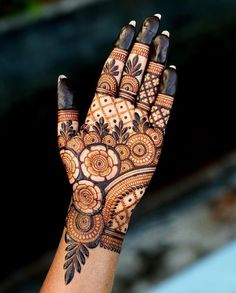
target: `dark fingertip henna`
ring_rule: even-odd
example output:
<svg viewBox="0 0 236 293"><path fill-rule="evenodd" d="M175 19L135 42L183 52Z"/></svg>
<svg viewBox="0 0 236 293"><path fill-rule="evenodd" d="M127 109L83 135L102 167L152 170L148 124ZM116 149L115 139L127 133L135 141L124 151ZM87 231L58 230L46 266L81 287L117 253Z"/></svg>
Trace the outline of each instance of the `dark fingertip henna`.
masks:
<svg viewBox="0 0 236 293"><path fill-rule="evenodd" d="M133 42L135 34L135 27L131 24L127 24L129 25L124 26L121 31L114 45L114 47L120 49L124 50L129 51Z"/></svg>
<svg viewBox="0 0 236 293"><path fill-rule="evenodd" d="M71 86L69 81L66 76L62 75L61 74L58 78L58 92L57 90L58 98L58 110L65 110L74 109L76 108L74 102L74 95L71 89Z"/></svg>
<svg viewBox="0 0 236 293"><path fill-rule="evenodd" d="M142 26L140 31L137 36L136 41L147 45L150 45L153 39L156 35L159 27L160 19L160 15L159 17L155 15L145 19Z"/></svg>
<svg viewBox="0 0 236 293"><path fill-rule="evenodd" d="M160 34L153 40L150 51L150 60L164 65L166 63L168 51L169 45L169 39L166 34Z"/></svg>
<svg viewBox="0 0 236 293"><path fill-rule="evenodd" d="M160 93L163 94L174 97L176 93L177 83L177 73L175 68L171 66L170 68L165 69L162 75L160 85Z"/></svg>

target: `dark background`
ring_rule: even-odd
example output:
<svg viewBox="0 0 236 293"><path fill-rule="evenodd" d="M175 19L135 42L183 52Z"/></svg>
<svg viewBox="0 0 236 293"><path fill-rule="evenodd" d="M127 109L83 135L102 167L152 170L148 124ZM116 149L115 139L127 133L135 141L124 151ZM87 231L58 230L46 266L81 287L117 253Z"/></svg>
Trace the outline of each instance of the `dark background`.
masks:
<svg viewBox="0 0 236 293"><path fill-rule="evenodd" d="M94 1L69 9L66 5L56 6L61 1L0 1L0 73L1 177L1 265L2 271L0 277L3 281L17 269L28 264L37 259L46 251L56 247L61 233L71 192L57 151L56 130L56 83L58 74L64 74L71 78L75 89L82 123L91 101L99 74L121 26L135 18L138 28L144 18L155 13L162 13L161 30L169 30L171 34L171 45L168 64L176 64L179 76L178 90L159 167L150 187L150 192L155 191L158 198L158 190L180 180L200 170L236 149L235 130L235 58L236 42L234 36L236 25L236 1L191 0L187 1L161 1L124 0L122 1ZM141 214L141 208L136 212Z"/></svg>

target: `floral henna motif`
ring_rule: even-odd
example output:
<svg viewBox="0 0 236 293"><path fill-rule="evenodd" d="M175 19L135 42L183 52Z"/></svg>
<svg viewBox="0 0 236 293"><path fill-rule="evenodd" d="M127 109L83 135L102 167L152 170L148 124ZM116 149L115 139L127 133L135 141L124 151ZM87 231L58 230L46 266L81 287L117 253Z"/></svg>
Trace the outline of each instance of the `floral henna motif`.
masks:
<svg viewBox="0 0 236 293"><path fill-rule="evenodd" d="M118 172L119 163L117 155L114 150L110 149L104 145L100 144L96 145L93 145L83 150L80 156L81 165L81 169L86 177L96 182L102 182L106 180L109 180L116 176Z"/></svg>
<svg viewBox="0 0 236 293"><path fill-rule="evenodd" d="M98 186L96 186L93 182L86 180L82 180L77 183L74 184L73 189L73 196L74 204L77 210L83 213L88 214L94 214L98 212L101 208L103 199L102 193Z"/></svg>
<svg viewBox="0 0 236 293"><path fill-rule="evenodd" d="M65 273L65 282L68 283L72 280L75 271L80 272L81 268L89 254L89 250L98 246L117 252L120 252L123 239L128 228L129 221L133 210L143 195L154 173L159 156L163 140L163 129L158 127L153 128L146 118L141 118L138 113L135 113L132 130L127 128L121 119L111 132L107 125L102 117L93 125L93 129L91 132L86 125L83 126L81 132L72 137L60 150L61 157L66 169L71 184L73 184L73 195L66 222L66 226L67 230L66 234L67 252L64 265ZM61 132L65 127L61 125ZM159 103L164 103L162 99Z"/></svg>
<svg viewBox="0 0 236 293"><path fill-rule="evenodd" d="M80 172L78 159L74 153L69 150L65 150L63 148L60 152L61 158L68 176L69 180L69 181L71 184L75 182L75 181L78 177Z"/></svg>

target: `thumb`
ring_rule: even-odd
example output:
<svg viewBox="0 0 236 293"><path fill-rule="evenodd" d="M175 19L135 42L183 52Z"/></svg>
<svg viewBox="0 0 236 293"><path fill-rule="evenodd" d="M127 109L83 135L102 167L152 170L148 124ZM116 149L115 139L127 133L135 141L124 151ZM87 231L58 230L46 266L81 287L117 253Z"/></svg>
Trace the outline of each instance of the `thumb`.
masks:
<svg viewBox="0 0 236 293"><path fill-rule="evenodd" d="M74 99L74 95L69 82L66 76L62 75L61 74L58 78L57 102L58 108L58 143L60 148L64 146L71 138L77 134L79 125L78 118L78 111L75 106Z"/></svg>

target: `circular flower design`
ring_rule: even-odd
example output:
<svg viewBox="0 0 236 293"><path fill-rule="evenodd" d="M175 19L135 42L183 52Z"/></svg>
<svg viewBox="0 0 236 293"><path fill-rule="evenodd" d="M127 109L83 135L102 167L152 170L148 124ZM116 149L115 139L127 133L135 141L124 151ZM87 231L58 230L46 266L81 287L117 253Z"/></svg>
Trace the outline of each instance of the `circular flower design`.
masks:
<svg viewBox="0 0 236 293"><path fill-rule="evenodd" d="M82 140L77 136L73 137L70 141L67 142L67 147L72 149L76 152L79 153L83 150L84 146L84 144Z"/></svg>
<svg viewBox="0 0 236 293"><path fill-rule="evenodd" d="M58 147L61 148L65 146L66 144L66 142L63 136L59 135L61 136L58 136Z"/></svg>
<svg viewBox="0 0 236 293"><path fill-rule="evenodd" d="M155 156L155 147L152 140L148 135L139 133L140 134L135 134L130 137L127 142L127 145L130 149L130 159L136 167L137 166L146 166L153 162L153 160Z"/></svg>
<svg viewBox="0 0 236 293"><path fill-rule="evenodd" d="M85 215L84 215L79 212L72 206L68 214L66 222L66 225L68 233L71 237L73 239L77 242L88 243L93 243L95 248L96 247L101 236L104 227L104 223L103 218L101 214L97 214L93 216Z"/></svg>
<svg viewBox="0 0 236 293"><path fill-rule="evenodd" d="M114 147L116 144L116 142L113 136L109 134L107 135L102 139L102 143L103 143L110 146Z"/></svg>
<svg viewBox="0 0 236 293"><path fill-rule="evenodd" d="M80 156L81 166L81 168L85 176L90 179L97 182L101 182L107 180L109 180L115 176L118 172L118 163L119 163L117 155L112 149L109 149L103 145L93 145L83 150Z"/></svg>
<svg viewBox="0 0 236 293"><path fill-rule="evenodd" d="M101 138L100 137L95 131L92 131L86 134L85 135L83 139L85 144L85 145L96 144L94 143L99 143L101 142Z"/></svg>
<svg viewBox="0 0 236 293"><path fill-rule="evenodd" d="M133 168L133 165L131 161L129 160L125 160L121 162L121 172L123 173Z"/></svg>
<svg viewBox="0 0 236 293"><path fill-rule="evenodd" d="M163 133L160 129L156 128L155 129L149 128L146 132L152 139L156 147L160 147L162 145L163 141Z"/></svg>
<svg viewBox="0 0 236 293"><path fill-rule="evenodd" d="M78 214L77 218L76 219L76 226L78 229L79 230L83 232L88 232L91 228L93 224L93 220L92 216L88 215Z"/></svg>
<svg viewBox="0 0 236 293"><path fill-rule="evenodd" d="M93 183L90 181L85 180L81 180L73 186L73 194L74 204L77 210L87 214L94 214L99 211L101 207L102 199L102 195L101 191L98 186L97 186Z"/></svg>
<svg viewBox="0 0 236 293"><path fill-rule="evenodd" d="M122 161L123 160L124 160L128 158L130 154L130 150L129 149L126 145L120 144L119 144L115 147L117 148L115 148L119 155Z"/></svg>
<svg viewBox="0 0 236 293"><path fill-rule="evenodd" d="M69 180L69 181L71 184L75 182L75 181L78 177L80 172L79 167L79 162L77 158L73 153L72 151L68 150L61 150L60 152L61 158L67 173Z"/></svg>

